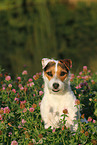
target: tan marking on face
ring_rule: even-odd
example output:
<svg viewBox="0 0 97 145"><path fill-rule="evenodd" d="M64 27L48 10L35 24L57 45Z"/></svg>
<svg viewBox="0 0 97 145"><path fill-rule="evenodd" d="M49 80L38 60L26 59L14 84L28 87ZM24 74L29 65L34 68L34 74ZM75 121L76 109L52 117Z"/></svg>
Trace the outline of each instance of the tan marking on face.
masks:
<svg viewBox="0 0 97 145"><path fill-rule="evenodd" d="M67 77L68 73L65 68L63 69L60 64L59 66L58 64L57 69L58 67L57 72L57 77L63 82L66 77Z"/></svg>
<svg viewBox="0 0 97 145"><path fill-rule="evenodd" d="M54 77L55 73L57 78L58 78L63 82L66 77L67 77L68 73L63 63L59 62L58 61L57 68L58 69L55 69L56 65L55 62L52 62L48 64L48 67L47 65L45 72L44 70L44 74L48 79L49 81ZM58 72L55 72L56 71Z"/></svg>
<svg viewBox="0 0 97 145"><path fill-rule="evenodd" d="M48 67L50 68L45 71L44 72L45 76L48 78L49 82L53 77L55 73L55 65L50 67Z"/></svg>

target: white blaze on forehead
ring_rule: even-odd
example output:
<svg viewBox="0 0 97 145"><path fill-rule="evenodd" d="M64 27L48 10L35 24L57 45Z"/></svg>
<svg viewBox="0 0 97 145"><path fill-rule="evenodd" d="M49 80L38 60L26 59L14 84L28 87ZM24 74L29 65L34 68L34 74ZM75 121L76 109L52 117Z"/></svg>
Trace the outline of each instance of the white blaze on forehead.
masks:
<svg viewBox="0 0 97 145"><path fill-rule="evenodd" d="M55 76L57 76L58 65L58 61L55 61Z"/></svg>

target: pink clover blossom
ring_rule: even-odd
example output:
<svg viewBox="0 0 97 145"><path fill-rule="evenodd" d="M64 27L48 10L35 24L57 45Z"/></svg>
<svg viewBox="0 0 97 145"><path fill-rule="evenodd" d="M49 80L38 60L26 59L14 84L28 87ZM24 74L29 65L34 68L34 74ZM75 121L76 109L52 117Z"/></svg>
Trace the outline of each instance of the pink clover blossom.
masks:
<svg viewBox="0 0 97 145"><path fill-rule="evenodd" d="M18 145L18 142L14 140L14 141L11 142L11 145Z"/></svg>
<svg viewBox="0 0 97 145"><path fill-rule="evenodd" d="M10 76L6 76L5 79L7 81L11 80L11 77Z"/></svg>

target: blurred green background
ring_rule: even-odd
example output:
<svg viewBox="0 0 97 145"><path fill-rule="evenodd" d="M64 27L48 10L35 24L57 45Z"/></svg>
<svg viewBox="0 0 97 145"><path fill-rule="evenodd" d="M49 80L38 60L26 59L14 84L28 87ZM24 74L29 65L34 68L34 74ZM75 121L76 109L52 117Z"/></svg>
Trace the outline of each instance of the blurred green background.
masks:
<svg viewBox="0 0 97 145"><path fill-rule="evenodd" d="M96 0L92 0L96 2L88 3L79 2L78 4L75 2L80 0L0 0L0 64L9 74L15 75L26 69L28 70L29 74L34 74L41 71L41 59L44 57L59 59L68 58L72 59L73 65L72 72L77 72L81 70L83 65L87 65L93 72L97 71L97 5ZM85 1L87 0L82 0Z"/></svg>

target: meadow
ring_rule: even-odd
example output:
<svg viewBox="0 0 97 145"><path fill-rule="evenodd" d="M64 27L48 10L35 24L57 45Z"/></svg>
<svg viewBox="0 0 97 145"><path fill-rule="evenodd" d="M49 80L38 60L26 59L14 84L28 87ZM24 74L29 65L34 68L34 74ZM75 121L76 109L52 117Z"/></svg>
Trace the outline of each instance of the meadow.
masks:
<svg viewBox="0 0 97 145"><path fill-rule="evenodd" d="M92 73L90 69L88 71L87 66L83 66L82 71L77 74L78 75L72 74L71 75L71 87L73 91L77 98L76 102L76 106L79 108L80 105L81 115L81 117L79 117L78 122L79 126L77 131L75 132L71 132L69 128L66 128L65 124L66 120L65 119L63 124L61 124L60 128L51 130L53 129L50 128L45 130L43 121L41 119L40 110L40 106L41 100L43 96L43 80L41 74L41 72L37 73L33 76L29 76L29 75L26 69L20 74L15 77L17 78L12 79L12 77L8 74L6 72L5 74L1 68L0 73L0 145L32 145L37 144L50 145L48 144L55 145L96 145L97 143L97 73ZM88 121L89 122L87 124L80 121L80 119L85 117ZM67 115L65 111L64 114L64 118Z"/></svg>

